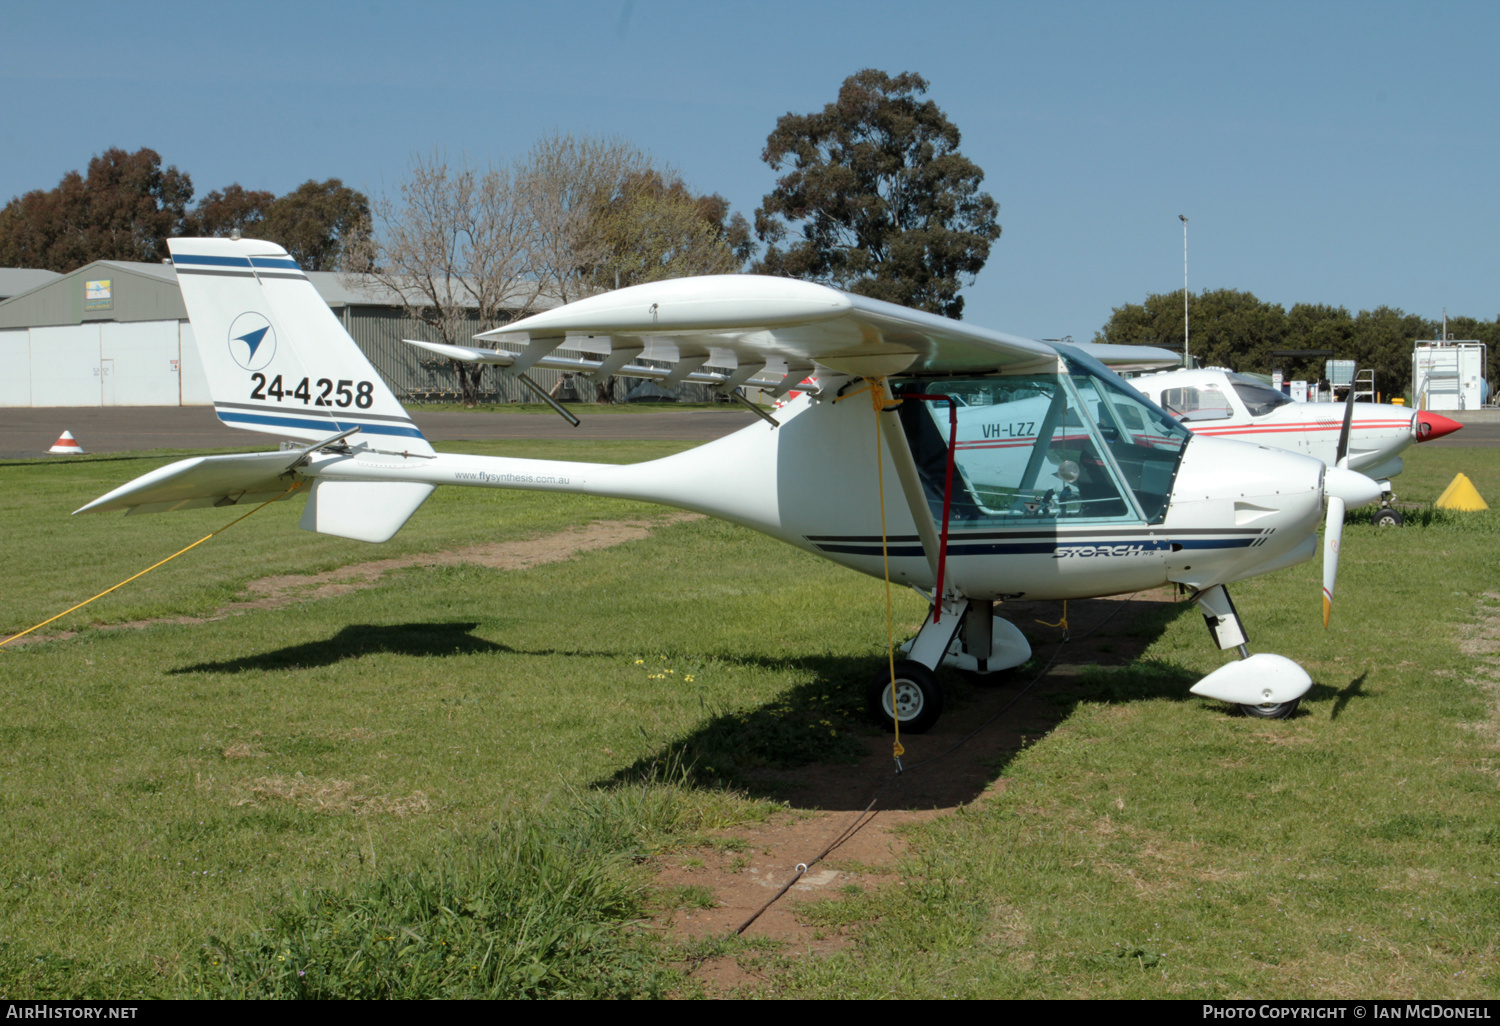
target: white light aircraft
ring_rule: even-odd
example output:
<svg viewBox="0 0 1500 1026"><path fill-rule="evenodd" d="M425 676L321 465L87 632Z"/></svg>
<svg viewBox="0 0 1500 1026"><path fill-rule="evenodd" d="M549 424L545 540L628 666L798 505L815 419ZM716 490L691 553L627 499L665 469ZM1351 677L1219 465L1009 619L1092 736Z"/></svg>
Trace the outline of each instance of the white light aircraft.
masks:
<svg viewBox="0 0 1500 1026"><path fill-rule="evenodd" d="M1223 368L1164 371L1132 378L1129 382L1155 403L1179 418L1196 435L1236 439L1307 454L1333 467L1340 459L1339 440L1345 415L1343 404L1297 402L1267 385ZM1348 467L1376 480L1381 487L1381 507L1373 516L1378 526L1399 526L1403 518L1391 504L1393 496L1390 480L1404 469L1400 453L1415 443L1429 441L1459 430L1463 425L1439 414L1396 405L1354 402L1347 446Z"/></svg>
<svg viewBox="0 0 1500 1026"><path fill-rule="evenodd" d="M392 538L438 485L572 492L655 502L721 517L868 575L890 578L926 593L933 609L895 669L870 685L871 712L911 733L927 729L941 712L940 664L985 674L1020 665L1032 654L1024 635L995 611L1006 599L1067 599L1119 594L1178 582L1192 592L1219 647L1240 654L1190 689L1266 718L1290 715L1312 681L1294 661L1268 653L1253 654L1225 585L1307 560L1317 549L1316 530L1326 504L1325 618L1346 502L1373 501L1380 490L1365 476L1296 453L1192 434L1105 366L1162 366L1176 361L1170 352L1132 347L1054 345L1000 333L796 280L743 275L677 279L596 295L478 336L522 343L521 351L417 343L447 356L495 365L525 381L531 367L711 384L732 397L745 384L785 394L811 377L812 388L769 420L668 458L624 466L436 453L285 251L255 240L176 239L169 246L218 414L225 424L304 441L301 449L184 459L129 482L77 511L141 513L250 503L282 497L293 484L310 484L302 528L375 543Z"/></svg>

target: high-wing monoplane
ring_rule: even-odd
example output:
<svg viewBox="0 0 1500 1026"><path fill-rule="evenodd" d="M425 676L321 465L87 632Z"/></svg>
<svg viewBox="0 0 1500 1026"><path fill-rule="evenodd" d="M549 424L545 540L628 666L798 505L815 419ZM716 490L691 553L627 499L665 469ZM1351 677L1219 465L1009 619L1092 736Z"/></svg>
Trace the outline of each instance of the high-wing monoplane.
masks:
<svg viewBox="0 0 1500 1026"><path fill-rule="evenodd" d="M541 390L526 374L534 367L708 384L733 397L741 386L804 394L776 414L718 440L666 458L625 466L436 453L286 252L273 244L251 240L176 239L169 244L220 420L235 426L303 441L295 450L184 459L127 483L79 510L149 512L265 501L308 484L302 528L376 543L394 536L438 485L572 492L655 502L724 518L863 573L913 587L929 597L930 613L900 662L870 688L871 713L910 732L927 729L942 709L935 669L944 664L989 674L1029 660L1029 642L1002 614L1006 599L1084 599L1179 583L1192 593L1218 646L1240 655L1190 689L1268 718L1289 715L1312 681L1285 656L1248 652L1246 633L1225 586L1311 558L1325 505L1365 501L1379 496L1373 480L1308 456L1194 434L1105 366L1151 367L1176 362L1172 354L1146 348L1049 344L989 330L796 280L742 275L667 280L596 295L477 336L487 346L420 345L453 358L494 365ZM1336 566L1336 545L1325 549L1325 611Z"/></svg>
<svg viewBox="0 0 1500 1026"><path fill-rule="evenodd" d="M1333 467L1341 457L1338 448L1345 412L1344 404L1295 402L1283 393L1252 378L1220 368L1162 371L1131 378L1131 385L1179 419L1195 434L1246 441L1307 454ZM1373 514L1376 525L1400 526L1403 518L1392 505L1393 494L1390 480L1404 469L1400 453L1413 444L1436 439L1460 429L1463 425L1439 414L1391 404L1354 402L1348 441L1348 466L1376 480L1381 487L1381 508Z"/></svg>

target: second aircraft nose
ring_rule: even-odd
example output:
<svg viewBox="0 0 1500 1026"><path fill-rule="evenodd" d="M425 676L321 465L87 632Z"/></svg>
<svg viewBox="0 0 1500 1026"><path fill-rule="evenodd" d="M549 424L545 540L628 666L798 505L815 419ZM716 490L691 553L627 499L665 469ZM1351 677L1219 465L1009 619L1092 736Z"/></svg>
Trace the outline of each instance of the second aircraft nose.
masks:
<svg viewBox="0 0 1500 1026"><path fill-rule="evenodd" d="M1413 434L1417 442L1430 441L1461 429L1463 425L1456 421L1436 413L1424 410L1417 413L1413 420Z"/></svg>

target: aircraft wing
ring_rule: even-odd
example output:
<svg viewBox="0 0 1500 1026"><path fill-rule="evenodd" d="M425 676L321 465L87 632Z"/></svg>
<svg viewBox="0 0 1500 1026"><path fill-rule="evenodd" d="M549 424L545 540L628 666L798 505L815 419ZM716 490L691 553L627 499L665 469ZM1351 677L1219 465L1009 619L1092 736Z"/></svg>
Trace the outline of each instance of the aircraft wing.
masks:
<svg viewBox="0 0 1500 1026"><path fill-rule="evenodd" d="M785 391L812 373L875 377L890 374L939 375L1055 368L1058 353L1050 345L794 279L747 275L723 275L657 281L590 297L475 336L478 341L521 343L521 351L415 342L410 343L456 359L496 364L521 373L533 366L599 375L618 374L654 378L665 382L696 381L729 389L743 384ZM637 360L667 363L669 368L646 366Z"/></svg>
<svg viewBox="0 0 1500 1026"><path fill-rule="evenodd" d="M1117 372L1165 370L1182 364L1182 356L1164 348L1145 346L1099 343L1073 344L1078 349L1090 355Z"/></svg>

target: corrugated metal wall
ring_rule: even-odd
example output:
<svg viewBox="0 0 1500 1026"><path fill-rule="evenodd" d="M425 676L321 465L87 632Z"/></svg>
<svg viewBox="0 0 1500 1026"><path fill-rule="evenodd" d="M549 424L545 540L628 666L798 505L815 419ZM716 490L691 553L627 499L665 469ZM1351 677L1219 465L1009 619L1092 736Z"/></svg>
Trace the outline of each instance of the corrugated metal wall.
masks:
<svg viewBox="0 0 1500 1026"><path fill-rule="evenodd" d="M431 327L408 318L399 308L373 306L347 306L338 311L346 329L397 397L405 401L454 401L460 396L457 376L449 361L405 343L406 338L438 342L442 341ZM488 402L533 401L528 391L514 378L500 374L493 367L484 369L481 379L481 398ZM550 389L561 375L556 371L535 370L530 376L545 388ZM485 328L476 317L470 317L460 336L460 345Z"/></svg>

